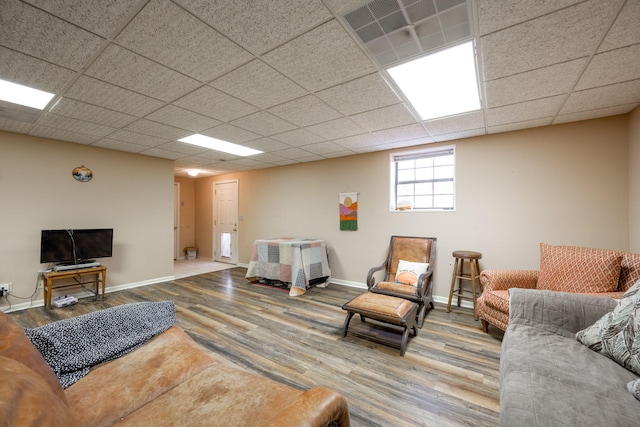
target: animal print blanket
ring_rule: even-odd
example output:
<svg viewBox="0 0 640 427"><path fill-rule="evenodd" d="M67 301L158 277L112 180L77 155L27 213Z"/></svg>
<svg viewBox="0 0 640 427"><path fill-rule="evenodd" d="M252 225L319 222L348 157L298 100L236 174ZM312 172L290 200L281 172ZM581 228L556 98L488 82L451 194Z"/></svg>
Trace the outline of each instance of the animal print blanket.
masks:
<svg viewBox="0 0 640 427"><path fill-rule="evenodd" d="M163 301L126 304L51 323L37 328L26 328L24 332L49 364L65 389L89 373L90 368L104 362L115 359L139 347L156 335L168 329L175 324L176 318L174 301Z"/></svg>

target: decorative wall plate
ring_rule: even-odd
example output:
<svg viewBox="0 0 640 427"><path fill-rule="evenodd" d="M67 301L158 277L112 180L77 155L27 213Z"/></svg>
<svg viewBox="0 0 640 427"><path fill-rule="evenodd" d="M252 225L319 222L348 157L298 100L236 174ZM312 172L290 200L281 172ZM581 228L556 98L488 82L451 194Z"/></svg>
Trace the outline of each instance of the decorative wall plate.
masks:
<svg viewBox="0 0 640 427"><path fill-rule="evenodd" d="M91 180L92 178L92 171L88 168L87 168L83 165L79 167L77 167L73 170L72 174L74 178L75 179L80 182L87 182Z"/></svg>

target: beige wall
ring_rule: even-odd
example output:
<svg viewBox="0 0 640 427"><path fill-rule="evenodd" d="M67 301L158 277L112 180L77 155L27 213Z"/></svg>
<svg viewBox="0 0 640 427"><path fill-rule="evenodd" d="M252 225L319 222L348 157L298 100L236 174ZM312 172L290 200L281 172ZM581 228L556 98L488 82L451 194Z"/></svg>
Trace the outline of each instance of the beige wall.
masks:
<svg viewBox="0 0 640 427"><path fill-rule="evenodd" d="M108 267L108 287L115 287L164 280L173 276L173 161L10 133L0 132L0 283L12 282L14 295L29 297L35 289L38 271L48 266L39 263L40 245L40 230L45 229L86 228L114 228L113 257L99 260ZM83 164L93 171L94 179L85 183L74 181L71 173L74 168ZM41 290L33 297L36 303L42 303ZM25 300L11 299L12 304L21 305ZM0 307L5 308L4 302L0 302Z"/></svg>
<svg viewBox="0 0 640 427"><path fill-rule="evenodd" d="M174 181L180 185L180 206L179 210L180 214L179 253L178 255L180 259L185 257L184 249L187 247L191 247L196 246L195 241L195 213L196 209L195 202L195 180L189 178L179 177L174 177Z"/></svg>
<svg viewBox="0 0 640 427"><path fill-rule="evenodd" d="M486 136L455 141L457 166L457 208L455 212L389 212L389 152L380 152L196 180L196 240L201 251L205 252L211 248L211 225L212 187L214 181L238 178L240 191L239 214L244 218L239 225L239 263L248 264L252 242L256 239L290 236L327 239L333 277L341 281L363 284L369 268L383 262L390 235L434 236L438 238L437 260L435 268L435 295L448 295L451 273L451 251L461 249L482 251L481 268L539 268L539 242L629 250L629 216L628 115ZM354 232L339 231L338 196L339 192L358 192L358 230Z"/></svg>
<svg viewBox="0 0 640 427"><path fill-rule="evenodd" d="M630 194L629 199L630 211L630 250L640 254L640 168L637 166L640 165L640 107L637 107L629 116L629 178Z"/></svg>

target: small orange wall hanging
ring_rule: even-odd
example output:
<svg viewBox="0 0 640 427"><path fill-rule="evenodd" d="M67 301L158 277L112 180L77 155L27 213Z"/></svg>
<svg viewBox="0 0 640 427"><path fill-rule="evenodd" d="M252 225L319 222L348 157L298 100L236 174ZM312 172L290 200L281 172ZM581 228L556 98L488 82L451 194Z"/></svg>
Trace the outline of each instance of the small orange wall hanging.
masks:
<svg viewBox="0 0 640 427"><path fill-rule="evenodd" d="M347 231L357 231L357 210L358 206L357 197L357 193L339 193L340 229L340 230Z"/></svg>

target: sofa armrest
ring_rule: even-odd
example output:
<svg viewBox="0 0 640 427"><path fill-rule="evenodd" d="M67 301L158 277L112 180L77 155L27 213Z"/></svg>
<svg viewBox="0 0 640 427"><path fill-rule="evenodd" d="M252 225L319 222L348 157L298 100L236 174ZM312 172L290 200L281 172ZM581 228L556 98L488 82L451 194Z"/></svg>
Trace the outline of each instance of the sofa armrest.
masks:
<svg viewBox="0 0 640 427"><path fill-rule="evenodd" d="M515 288L509 291L510 308L509 329L518 325L524 325L533 326L560 335L573 338L575 333L593 324L605 314L613 310L617 304L617 300L606 297L584 294L569 293L543 290L519 289Z"/></svg>
<svg viewBox="0 0 640 427"><path fill-rule="evenodd" d="M264 425L270 427L288 427L292 426L307 427L321 427L334 426L349 427L350 423L347 401L342 395L335 391L324 387L318 387L307 390L294 400L283 410L278 413Z"/></svg>
<svg viewBox="0 0 640 427"><path fill-rule="evenodd" d="M536 289L538 277L539 270L483 270L480 275L480 281L483 287L483 290L507 290L511 288L521 288Z"/></svg>

